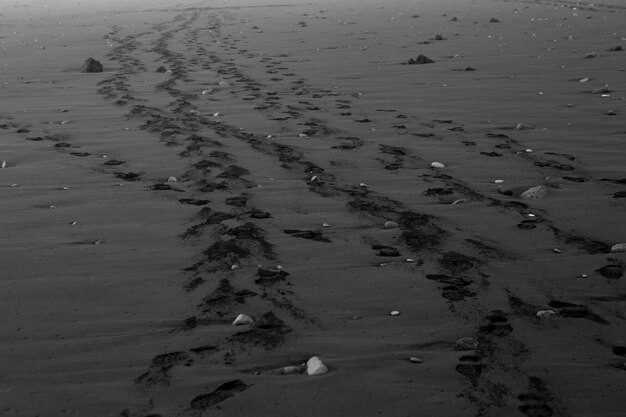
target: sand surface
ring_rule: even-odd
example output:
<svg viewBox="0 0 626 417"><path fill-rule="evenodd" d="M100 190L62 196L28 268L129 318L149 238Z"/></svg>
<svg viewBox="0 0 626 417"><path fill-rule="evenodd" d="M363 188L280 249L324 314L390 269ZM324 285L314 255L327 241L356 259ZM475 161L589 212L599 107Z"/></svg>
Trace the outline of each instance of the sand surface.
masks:
<svg viewBox="0 0 626 417"><path fill-rule="evenodd" d="M626 255L610 248L626 241L626 53L615 47L626 47L626 6L617 0L591 4L571 1L250 1L199 2L3 2L0 31L0 231L0 415L5 416L524 416L624 416L626 392ZM324 375L308 376L300 365L317 355L329 369ZM103 73L81 73L82 64L91 56L104 64ZM548 194L536 199L521 198L522 192L538 185ZM254 324L232 326L239 313L252 317ZM434 63L406 65L422 54ZM456 345L462 337L476 342Z"/></svg>

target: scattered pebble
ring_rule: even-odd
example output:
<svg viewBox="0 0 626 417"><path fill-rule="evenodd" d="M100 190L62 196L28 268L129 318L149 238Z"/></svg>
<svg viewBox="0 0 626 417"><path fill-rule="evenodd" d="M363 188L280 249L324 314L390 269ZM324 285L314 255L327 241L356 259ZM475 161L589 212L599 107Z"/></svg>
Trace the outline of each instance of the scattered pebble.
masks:
<svg viewBox="0 0 626 417"><path fill-rule="evenodd" d="M1 168L6 168L7 164L6 160L3 160L1 166Z"/></svg>
<svg viewBox="0 0 626 417"><path fill-rule="evenodd" d="M324 223L323 222L322 227L327 228L331 227L332 226L328 223Z"/></svg>
<svg viewBox="0 0 626 417"><path fill-rule="evenodd" d="M236 264L232 264L230 269L233 270L239 269L240 267L240 266Z"/></svg>
<svg viewBox="0 0 626 417"><path fill-rule="evenodd" d="M417 357L410 357L409 360L410 362L415 363L423 363L423 360Z"/></svg>
<svg viewBox="0 0 626 417"><path fill-rule="evenodd" d="M626 243L620 243L613 245L611 248L611 252L614 253L622 253L626 252Z"/></svg>
<svg viewBox="0 0 626 417"><path fill-rule="evenodd" d="M542 198L547 196L548 194L547 188L541 185L530 188L530 189L527 190L520 195L520 197L527 199L537 199Z"/></svg>
<svg viewBox="0 0 626 417"><path fill-rule="evenodd" d="M559 254L563 253L562 250L558 249L559 248L555 248L554 247L553 252Z"/></svg>
<svg viewBox="0 0 626 417"><path fill-rule="evenodd" d="M170 176L167 181L168 182L178 182L177 178L172 176Z"/></svg>
<svg viewBox="0 0 626 417"><path fill-rule="evenodd" d="M454 201L450 204L452 205L456 205L464 203L467 203L468 201L468 199L459 199Z"/></svg>
<svg viewBox="0 0 626 417"><path fill-rule="evenodd" d="M495 180L494 183L496 184L500 184L504 183L504 180L503 180L497 179L499 180Z"/></svg>
<svg viewBox="0 0 626 417"><path fill-rule="evenodd" d="M429 165L433 168L444 168L446 167L443 163L439 162L433 162Z"/></svg>
<svg viewBox="0 0 626 417"><path fill-rule="evenodd" d="M316 356L312 356L307 362L306 366L306 370L307 374L311 376L324 374L328 372L328 367Z"/></svg>
<svg viewBox="0 0 626 417"><path fill-rule="evenodd" d="M597 53L593 52L589 53L587 53L584 57L585 59L589 59L597 57Z"/></svg>
<svg viewBox="0 0 626 417"><path fill-rule="evenodd" d="M250 316L243 314L239 314L232 323L234 326L245 325L249 325L254 323L254 321Z"/></svg>
<svg viewBox="0 0 626 417"><path fill-rule="evenodd" d="M588 278L588 274L582 274L581 273L580 278L584 278L584 279Z"/></svg>
<svg viewBox="0 0 626 417"><path fill-rule="evenodd" d="M607 113L607 115L615 116L616 114L617 113L613 110L608 110Z"/></svg>
<svg viewBox="0 0 626 417"><path fill-rule="evenodd" d="M400 315L400 312L396 310L392 311L389 314L392 316L396 316Z"/></svg>
<svg viewBox="0 0 626 417"><path fill-rule="evenodd" d="M359 187L364 188L371 188L371 186L367 184L363 183L361 183L360 182Z"/></svg>

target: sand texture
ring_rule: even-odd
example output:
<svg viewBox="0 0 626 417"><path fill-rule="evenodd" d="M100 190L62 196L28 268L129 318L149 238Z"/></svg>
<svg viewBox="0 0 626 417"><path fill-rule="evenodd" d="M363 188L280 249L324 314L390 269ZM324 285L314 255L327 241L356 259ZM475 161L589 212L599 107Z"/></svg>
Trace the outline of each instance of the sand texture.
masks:
<svg viewBox="0 0 626 417"><path fill-rule="evenodd" d="M3 417L64 416L156 417L245 416L440 416L617 417L626 414L626 249L626 206L626 5L616 0L590 4L571 1L476 0L472 1L250 1L122 2L42 7L15 2L3 9L0 30L0 231L0 413ZM103 72L80 72L89 57L102 63Z"/></svg>

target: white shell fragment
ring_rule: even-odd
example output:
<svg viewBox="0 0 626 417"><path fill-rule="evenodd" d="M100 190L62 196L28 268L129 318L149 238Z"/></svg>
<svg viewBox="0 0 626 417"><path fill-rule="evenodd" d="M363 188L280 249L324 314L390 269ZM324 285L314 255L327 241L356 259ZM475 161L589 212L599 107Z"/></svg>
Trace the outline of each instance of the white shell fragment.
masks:
<svg viewBox="0 0 626 417"><path fill-rule="evenodd" d="M433 162L429 165L433 168L444 168L446 167L443 163L439 162Z"/></svg>
<svg viewBox="0 0 626 417"><path fill-rule="evenodd" d="M498 179L493 182L496 184L500 184L504 183L504 180Z"/></svg>
<svg viewBox="0 0 626 417"><path fill-rule="evenodd" d="M611 248L611 252L614 253L621 253L626 252L626 243L620 243L613 245Z"/></svg>
<svg viewBox="0 0 626 417"><path fill-rule="evenodd" d="M3 160L1 166L1 168L6 168L7 164L6 160Z"/></svg>
<svg viewBox="0 0 626 417"><path fill-rule="evenodd" d="M541 310L536 313L537 317L542 318L547 318L551 316L556 314L557 313L553 310Z"/></svg>
<svg viewBox="0 0 626 417"><path fill-rule="evenodd" d="M415 363L423 363L423 360L417 357L410 357L409 360L410 362Z"/></svg>
<svg viewBox="0 0 626 417"><path fill-rule="evenodd" d="M396 310L392 311L389 314L392 316L396 316L400 315L400 312Z"/></svg>
<svg viewBox="0 0 626 417"><path fill-rule="evenodd" d="M535 128L531 125L522 123L518 123L515 128L515 130L531 130Z"/></svg>
<svg viewBox="0 0 626 417"><path fill-rule="evenodd" d="M399 227L398 223L391 221L386 221L384 224L384 228L387 229L392 229L397 228Z"/></svg>
<svg viewBox="0 0 626 417"><path fill-rule="evenodd" d="M328 367L316 356L312 356L307 362L306 366L306 370L307 374L311 376L324 374L328 372Z"/></svg>
<svg viewBox="0 0 626 417"><path fill-rule="evenodd" d="M527 190L520 195L522 198L529 199L537 199L545 197L548 195L548 191L546 187L541 185L530 188L530 189Z"/></svg>
<svg viewBox="0 0 626 417"><path fill-rule="evenodd" d="M232 324L235 326L253 324L254 320L249 316L244 314L239 314L233 322Z"/></svg>

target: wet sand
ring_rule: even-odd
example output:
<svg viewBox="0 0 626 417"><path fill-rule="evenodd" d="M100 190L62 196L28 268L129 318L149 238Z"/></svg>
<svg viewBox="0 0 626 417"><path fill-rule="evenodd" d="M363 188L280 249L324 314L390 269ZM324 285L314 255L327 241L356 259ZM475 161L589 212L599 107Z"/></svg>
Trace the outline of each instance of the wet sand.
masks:
<svg viewBox="0 0 626 417"><path fill-rule="evenodd" d="M181 3L151 2L68 9L6 8L1 29L0 181L2 224L0 407L2 416L346 416L621 416L624 412L626 354L624 253L610 248L625 241L626 81L625 7L615 0L598 3L487 0L465 3L450 0L437 2L394 1ZM317 377L293 371L317 355L329 369ZM104 64L103 73L81 73L82 63L91 56ZM548 194L536 199L522 198L521 193L539 185ZM254 324L232 326L239 313L252 317ZM407 65L422 54L433 63Z"/></svg>

